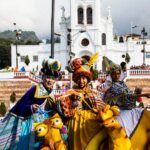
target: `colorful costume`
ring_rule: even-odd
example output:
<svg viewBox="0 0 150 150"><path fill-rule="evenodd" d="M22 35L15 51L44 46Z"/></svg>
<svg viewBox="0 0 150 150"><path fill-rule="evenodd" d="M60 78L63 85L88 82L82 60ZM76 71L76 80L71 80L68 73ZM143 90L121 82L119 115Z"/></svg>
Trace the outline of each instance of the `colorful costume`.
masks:
<svg viewBox="0 0 150 150"><path fill-rule="evenodd" d="M48 106L49 108L52 107L52 102L53 100L48 94L42 85L43 84L38 84L40 85L34 86L26 92L26 93L17 103L10 111L0 123L0 149L9 149L11 146L11 149L17 149L18 147L23 150L25 150L29 149L29 145L31 140L31 134L32 124L33 120L31 116L33 115L33 111L31 107L34 103L41 105L47 98L49 99L48 101L50 105ZM43 95L36 95L38 93L39 94L39 93L42 94L43 92ZM22 144L25 142L27 144Z"/></svg>
<svg viewBox="0 0 150 150"><path fill-rule="evenodd" d="M100 124L100 120L98 116L97 110L104 106L105 105L101 100L98 93L95 91L90 89L87 84L84 88L82 88L78 85L77 86L73 86L75 87L66 92L63 96L59 97L57 101L56 102L58 111L65 119L68 130L69 139L68 140L68 145L70 150L81 150L88 149L90 150L92 147L92 150L98 149L102 141L106 135L101 125ZM74 82L78 84L77 80L81 77L86 77L88 82L89 83L92 78L92 74L88 65L84 65L82 59L77 58L72 61L72 63L74 72L73 73L73 78Z"/></svg>
<svg viewBox="0 0 150 150"><path fill-rule="evenodd" d="M123 81L114 81L116 82L112 82L112 86L108 89L104 95L104 101L111 105L118 105L121 110L121 115L116 118L125 129L126 133L127 133L128 137L130 137L133 149L137 149L141 150L145 149L145 147L149 141L149 136L150 124L148 123L150 119L150 112L147 111L142 108L136 108L136 100L137 102L138 98L133 97L133 93L126 85ZM142 137L143 140L138 140L141 135Z"/></svg>
<svg viewBox="0 0 150 150"><path fill-rule="evenodd" d="M5 150L12 149L10 150L15 150L19 149L23 150L27 150L31 149L31 146L33 149L34 144L33 142L34 140L31 132L32 128L32 123L35 122L42 121L50 115L54 114L53 113L54 108L53 103L54 105L54 100L53 96L49 95L49 94L44 85L44 83L41 83L36 86L31 87L26 93L16 104L8 113L2 121L0 121L0 149ZM56 68L58 68L57 65L56 60L53 64L53 62L48 66L52 67L44 74L45 78L58 78L59 75L60 65L58 71ZM32 105L33 105L36 104L40 105L37 110L38 111L34 116L33 114Z"/></svg>
<svg viewBox="0 0 150 150"><path fill-rule="evenodd" d="M98 97L98 93L92 90L87 87L85 90L80 89L76 89L70 90L63 95L57 103L58 110L62 116L63 115L66 119L67 118L66 124L69 132L68 134L69 136L68 144L70 149L75 150L86 149L91 140L100 132L101 132L102 128L100 124L100 120L96 112L93 111L97 108L97 104L100 103L101 100L99 96ZM76 106L78 106L74 108L70 105L75 105L73 104L74 99L70 99L72 94L73 93L78 93L79 96L81 96L81 99L77 102ZM95 145L96 148L100 143L99 142L98 145Z"/></svg>

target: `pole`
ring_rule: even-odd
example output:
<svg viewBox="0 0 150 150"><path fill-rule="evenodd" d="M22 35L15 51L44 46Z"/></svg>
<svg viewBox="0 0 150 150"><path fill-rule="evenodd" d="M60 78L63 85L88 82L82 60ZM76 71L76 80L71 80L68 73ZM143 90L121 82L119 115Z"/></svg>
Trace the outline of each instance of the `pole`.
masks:
<svg viewBox="0 0 150 150"><path fill-rule="evenodd" d="M143 36L143 66L145 63L145 54L146 52L145 47L146 41L145 40L145 36L147 36L147 33L144 26L141 32Z"/></svg>
<svg viewBox="0 0 150 150"><path fill-rule="evenodd" d="M17 39L16 40L16 67L18 70L18 50Z"/></svg>
<svg viewBox="0 0 150 150"><path fill-rule="evenodd" d="M143 33L143 66L145 63L145 39L144 41L145 38Z"/></svg>
<svg viewBox="0 0 150 150"><path fill-rule="evenodd" d="M69 33L70 35L70 61L71 63L72 55L71 57L72 47L72 42L71 31L71 29ZM72 73L70 73L70 88L72 88Z"/></svg>
<svg viewBox="0 0 150 150"><path fill-rule="evenodd" d="M55 0L52 0L52 8L51 21L51 58L54 58L54 16L55 4Z"/></svg>

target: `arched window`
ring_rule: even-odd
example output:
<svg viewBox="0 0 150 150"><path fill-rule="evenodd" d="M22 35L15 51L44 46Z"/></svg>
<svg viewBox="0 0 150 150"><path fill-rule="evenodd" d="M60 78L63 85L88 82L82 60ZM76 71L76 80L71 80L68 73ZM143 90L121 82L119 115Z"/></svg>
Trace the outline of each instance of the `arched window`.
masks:
<svg viewBox="0 0 150 150"><path fill-rule="evenodd" d="M83 8L79 7L81 8L78 8L78 24L83 24L83 19L84 15Z"/></svg>
<svg viewBox="0 0 150 150"><path fill-rule="evenodd" d="M106 45L106 34L104 32L102 35L102 45Z"/></svg>
<svg viewBox="0 0 150 150"><path fill-rule="evenodd" d="M87 24L92 24L92 8L88 7L90 8L87 8Z"/></svg>
<svg viewBox="0 0 150 150"><path fill-rule="evenodd" d="M124 43L124 40L122 36L119 38L119 43Z"/></svg>

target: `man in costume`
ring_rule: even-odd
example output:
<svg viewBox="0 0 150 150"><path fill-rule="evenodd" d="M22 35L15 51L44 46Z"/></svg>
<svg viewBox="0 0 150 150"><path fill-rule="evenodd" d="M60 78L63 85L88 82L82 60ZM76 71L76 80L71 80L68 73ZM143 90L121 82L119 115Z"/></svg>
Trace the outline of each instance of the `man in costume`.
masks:
<svg viewBox="0 0 150 150"><path fill-rule="evenodd" d="M54 110L53 103L54 105L54 98L50 95L52 91L55 80L60 76L59 72L61 67L59 61L55 61L49 64L49 68L47 70L43 75L43 82L42 82L37 85L35 85L28 90L25 94L16 104L8 113L5 117L0 123L0 149L4 149L6 150L8 149L15 150L17 149L26 150L30 149L29 145L31 141L31 132L33 119L32 117L33 113L37 111L41 114L41 111L47 111Z"/></svg>
<svg viewBox="0 0 150 150"><path fill-rule="evenodd" d="M91 89L90 90L89 84L92 79L92 74L91 67L96 60L98 56L97 55L99 54L92 55L89 61L87 61L83 58L76 58L71 61L71 67L73 71L73 80L75 83L74 87L66 92L63 96L59 97L57 101L56 102L58 111L62 116L64 119L68 129L68 145L70 150L79 150L90 149L94 150L99 148L99 146L101 139L103 139L106 134L105 133L101 125L100 126L100 121L98 115L98 110L101 110L104 106L105 108L105 104L101 99L98 92ZM97 143L93 144L93 143L96 139Z"/></svg>

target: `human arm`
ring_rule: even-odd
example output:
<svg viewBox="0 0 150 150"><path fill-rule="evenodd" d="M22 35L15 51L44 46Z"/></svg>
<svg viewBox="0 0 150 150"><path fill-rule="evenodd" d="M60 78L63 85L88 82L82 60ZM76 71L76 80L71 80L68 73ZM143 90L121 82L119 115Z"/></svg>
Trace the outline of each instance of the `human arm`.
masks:
<svg viewBox="0 0 150 150"><path fill-rule="evenodd" d="M132 97L135 98L143 97L150 98L150 93L145 93L143 94L133 94Z"/></svg>
<svg viewBox="0 0 150 150"><path fill-rule="evenodd" d="M32 115L33 111L34 112L32 108L32 105L36 104L40 104L42 103L44 99L38 99L34 98L35 90L36 90L36 86L34 86L30 88L21 98L10 111L12 113L16 115L24 118Z"/></svg>

